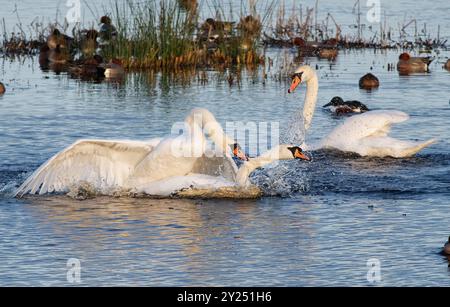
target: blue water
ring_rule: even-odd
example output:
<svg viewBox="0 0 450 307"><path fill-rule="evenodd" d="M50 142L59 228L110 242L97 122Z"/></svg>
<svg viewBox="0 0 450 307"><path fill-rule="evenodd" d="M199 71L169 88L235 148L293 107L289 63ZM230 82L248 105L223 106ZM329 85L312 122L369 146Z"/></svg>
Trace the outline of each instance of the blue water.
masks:
<svg viewBox="0 0 450 307"><path fill-rule="evenodd" d="M275 172L282 178L274 184L270 172L258 171L258 181L267 196L255 201L167 200L99 198L79 202L64 196L15 200L9 195L30 173L54 154L80 138L143 139L169 134L172 123L182 120L192 108L200 106L211 110L220 121L279 121L282 127L302 104L304 88L294 95L287 95L287 83L277 81L275 67L265 82L261 75L243 72L241 85L229 86L226 76L214 71L208 72L209 83L203 85L196 79L176 75L174 79L156 74L129 74L123 84L82 82L60 75L40 71L37 59L10 60L3 58L0 63L0 78L9 90L0 100L0 270L0 285L68 286L66 262L70 257L81 260L81 285L216 286L335 286L371 285L367 279L367 260L375 258L381 262L381 286L450 286L449 259L439 254L450 233L450 135L449 72L441 68L450 53L443 50L432 65L430 74L402 77L396 72L388 72L385 65L396 62L399 51L383 53L351 51L341 53L335 63L308 57L306 62L319 67L320 82L319 105L323 105L336 95L364 101L370 108L400 110L411 114L411 121L393 128L394 137L422 140L437 138L439 142L411 159L371 159L333 152L314 152L314 163L283 163ZM319 139L343 120L317 110L308 142ZM358 90L358 79L371 69L382 82L380 89L371 93ZM40 6L30 1L23 22L38 15L53 18L52 1L41 1ZM421 1L399 1L399 5L389 4L389 13L403 20L404 9L411 13ZM279 65L283 58L294 59L295 50L270 49L267 54ZM352 1L344 1L338 9L324 3L340 20L347 20ZM420 17L445 10L427 6ZM440 21L444 28L446 16L434 16L431 27ZM8 25L15 24L14 16L7 15ZM448 3L441 1L435 5L444 8ZM19 1L19 7L25 7L26 1ZM6 10L14 6L8 1Z"/></svg>

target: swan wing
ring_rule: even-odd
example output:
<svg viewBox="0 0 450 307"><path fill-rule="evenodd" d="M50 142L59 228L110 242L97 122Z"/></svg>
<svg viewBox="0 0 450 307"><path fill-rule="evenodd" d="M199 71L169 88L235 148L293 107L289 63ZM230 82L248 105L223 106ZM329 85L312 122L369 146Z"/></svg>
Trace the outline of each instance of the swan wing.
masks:
<svg viewBox="0 0 450 307"><path fill-rule="evenodd" d="M406 158L413 156L427 147L428 147L436 142L436 140L430 140L426 142L422 142L406 141L393 138L389 137L369 137L361 140L358 153L362 156L381 157Z"/></svg>
<svg viewBox="0 0 450 307"><path fill-rule="evenodd" d="M41 194L67 192L72 185L82 182L86 182L99 189L115 187L123 185L126 180L134 170L137 164L145 158L159 141L157 139L147 142L125 141L81 140L80 140L53 157L32 174L15 193L15 197L21 197L27 194Z"/></svg>
<svg viewBox="0 0 450 307"><path fill-rule="evenodd" d="M346 151L354 151L360 141L365 138L372 137L384 137L388 135L393 124L404 122L408 120L409 116L405 113L397 111L371 111L366 113L348 118L344 123L337 127L326 137L321 142L320 148L331 148Z"/></svg>
<svg viewBox="0 0 450 307"><path fill-rule="evenodd" d="M390 131L392 125L408 121L410 116L403 112L397 111L371 111L363 114L354 116L347 119L343 124L339 126L327 137L325 141L342 140L347 140L351 141L358 140L368 137L375 136L387 136Z"/></svg>
<svg viewBox="0 0 450 307"><path fill-rule="evenodd" d="M409 117L406 113L398 111L371 111L348 119L323 140L320 147L340 150L346 152L351 152L356 153L362 156L403 158L413 156L425 148L436 142L435 140L424 142L405 141L389 137L388 135L391 129L392 125L407 121Z"/></svg>

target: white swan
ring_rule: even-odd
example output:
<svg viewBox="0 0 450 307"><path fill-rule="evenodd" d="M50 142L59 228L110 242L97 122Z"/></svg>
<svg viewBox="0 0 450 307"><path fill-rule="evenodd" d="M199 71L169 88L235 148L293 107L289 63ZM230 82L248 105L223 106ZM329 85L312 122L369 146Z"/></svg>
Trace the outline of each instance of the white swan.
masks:
<svg viewBox="0 0 450 307"><path fill-rule="evenodd" d="M348 119L342 124L333 130L330 134L317 144L311 146L301 145L305 150L332 149L356 153L362 156L403 158L413 156L423 149L436 142L436 140L431 140L424 142L405 141L392 138L388 136L391 126L408 120L409 116L402 111L372 111L359 115L354 116ZM293 80L288 93L293 93L300 84L306 83L307 88L305 102L303 110L304 127L296 127L293 128L299 130L302 128L306 131L309 130L314 114L318 98L319 83L316 71L309 66L305 65L298 68L293 76ZM298 133L299 131L293 131L294 133Z"/></svg>
<svg viewBox="0 0 450 307"><path fill-rule="evenodd" d="M262 168L277 161L286 160L311 160L303 151L300 147L288 145L278 145L259 157L250 159L242 165L240 169L229 178L222 176L207 175L203 172L196 172L183 176L173 177L163 180L146 184L136 188L141 193L151 196L170 197L170 196L185 197L224 198L255 198L261 196L261 190L250 182L250 175L257 169ZM216 163L227 166L230 160L222 159L217 159ZM202 161L202 165L209 164ZM229 169L236 170L233 166Z"/></svg>
<svg viewBox="0 0 450 307"><path fill-rule="evenodd" d="M210 112L204 109L194 109L184 121L189 128L189 133L180 136L161 139L154 139L147 142L121 141L83 140L77 142L52 158L42 166L30 177L23 184L15 193L16 198L29 194L67 193L72 190L86 187L95 193L108 195L119 193L130 193L166 197L185 192L185 196L195 196L191 191L213 191L209 196L222 195L223 189L236 189L242 191L249 190L254 196L254 190L260 190L250 184L249 176L252 172L275 161L297 159L310 160L299 146L279 145L256 159L248 159L239 148L237 144L225 134L221 126ZM219 153L210 154L205 147L207 139L212 140L219 148ZM246 161L239 170L232 158L231 148L234 156Z"/></svg>
<svg viewBox="0 0 450 307"><path fill-rule="evenodd" d="M206 174L216 175L214 171L214 159L205 159L207 138L213 141L221 152L218 156L220 169L224 177L233 180L237 172L237 168L230 154L231 150L229 146L233 146L235 156L245 159L245 155L241 152L235 142L225 135L221 126L209 111L202 109L194 109L185 120L187 131L183 135L161 139L154 139L147 142L126 141L82 140L77 142L52 158L38 169L16 192L15 196L22 196L26 194L33 194L64 193L74 186L82 182L89 184L104 193L117 189L132 189L172 177L183 176L198 171L202 171Z"/></svg>

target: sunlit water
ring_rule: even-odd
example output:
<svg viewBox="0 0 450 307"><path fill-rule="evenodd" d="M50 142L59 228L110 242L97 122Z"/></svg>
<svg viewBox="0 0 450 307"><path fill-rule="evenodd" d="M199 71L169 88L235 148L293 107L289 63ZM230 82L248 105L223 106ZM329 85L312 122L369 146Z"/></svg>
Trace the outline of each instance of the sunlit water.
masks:
<svg viewBox="0 0 450 307"><path fill-rule="evenodd" d="M76 81L65 76L41 72L36 61L26 59L22 62L1 60L0 79L6 83L8 91L0 100L0 285L69 285L66 279L68 258L79 258L82 265L82 285L134 285L167 286L235 285L250 286L279 285L290 286L367 285L367 260L374 258L381 260L382 281L378 285L389 286L450 285L449 261L439 253L450 232L450 155L449 151L450 73L441 68L450 53L442 52L432 66L430 74L402 77L396 72L388 72L385 65L396 62L398 52L342 52L334 63L313 58L305 61L319 67L320 85L319 103L308 142L320 139L342 121L319 109L336 95L365 102L370 108L400 110L411 114L411 121L394 128L393 135L400 138L422 140L437 138L439 142L411 159L370 159L332 152L315 152L313 163L287 162L265 171L258 171L254 179L267 196L256 201L168 200L98 198L80 202L64 197L13 199L9 195L30 173L54 154L80 138L147 139L168 134L173 123L182 120L193 107L204 107L212 111L222 123L229 121L279 122L282 127L301 106L305 88L288 97L286 83L277 81L272 70L267 80L244 73L241 86L231 86L218 72L209 72L207 85L194 79L187 85L158 76L130 75L123 85L105 83L95 84ZM358 89L358 79L372 68L383 84L379 90L369 93ZM273 49L268 54L275 59L294 55L294 51ZM50 1L43 1L39 8L27 11L30 16L40 15ZM343 7L337 17L345 16Z"/></svg>

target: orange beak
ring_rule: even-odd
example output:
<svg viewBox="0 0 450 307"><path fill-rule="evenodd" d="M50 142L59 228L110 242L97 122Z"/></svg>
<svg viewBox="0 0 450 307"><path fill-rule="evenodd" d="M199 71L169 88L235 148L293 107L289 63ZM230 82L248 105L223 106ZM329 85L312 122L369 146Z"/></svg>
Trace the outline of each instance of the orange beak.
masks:
<svg viewBox="0 0 450 307"><path fill-rule="evenodd" d="M301 82L301 77L300 79L297 75L293 80L290 88L288 92L289 94L294 92L298 86L299 86Z"/></svg>
<svg viewBox="0 0 450 307"><path fill-rule="evenodd" d="M307 161L311 161L311 158L306 155L302 152L301 153L298 149L295 153L295 155L294 155L296 159L299 159Z"/></svg>
<svg viewBox="0 0 450 307"><path fill-rule="evenodd" d="M243 153L239 148L235 148L233 151L233 155L237 158L243 161L249 161L249 159L246 154Z"/></svg>

